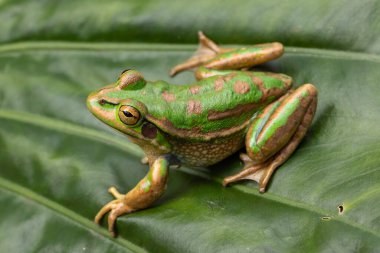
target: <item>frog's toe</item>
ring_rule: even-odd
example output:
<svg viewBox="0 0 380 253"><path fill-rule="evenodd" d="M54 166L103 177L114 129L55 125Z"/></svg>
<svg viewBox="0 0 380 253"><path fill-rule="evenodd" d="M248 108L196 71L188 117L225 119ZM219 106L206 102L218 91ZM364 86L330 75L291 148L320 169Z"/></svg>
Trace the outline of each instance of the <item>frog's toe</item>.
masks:
<svg viewBox="0 0 380 253"><path fill-rule="evenodd" d="M117 199L115 200L111 201L107 204L99 211L95 217L95 223L100 224L101 221L104 215L109 212L108 219L108 229L112 236L115 237L116 235L115 226L116 218L124 214L129 213L133 211L130 207L126 205L122 199Z"/></svg>
<svg viewBox="0 0 380 253"><path fill-rule="evenodd" d="M116 200L115 199L116 203L114 203L112 208L109 214L108 219L108 229L112 236L115 237L116 237L115 224L117 217L118 217L124 214L132 212L131 208L130 208L122 202L120 200Z"/></svg>
<svg viewBox="0 0 380 253"><path fill-rule="evenodd" d="M100 224L102 217L107 213L112 210L112 206L113 206L115 200L110 202L109 203L102 207L100 211L99 211L95 217L94 222L98 224Z"/></svg>
<svg viewBox="0 0 380 253"><path fill-rule="evenodd" d="M256 181L259 185L259 189L260 193L266 192L265 191L270 178L275 170L280 164L277 159L269 159L268 161L261 163L255 163L247 154L241 153L240 158L244 163L244 167L241 171L234 175L227 177L223 180L223 186L227 186L228 184L242 180L251 180Z"/></svg>
<svg viewBox="0 0 380 253"><path fill-rule="evenodd" d="M109 193L113 195L116 199L120 199L119 200L124 198L125 196L124 194L120 194L117 189L113 186L109 188L108 191Z"/></svg>
<svg viewBox="0 0 380 253"><path fill-rule="evenodd" d="M238 173L234 175L224 178L223 182L223 186L226 186L231 183L246 179L255 180L253 181L259 182L261 178L264 171L263 169L264 169L265 164L259 164L257 165L253 165L246 167L244 167L244 169Z"/></svg>

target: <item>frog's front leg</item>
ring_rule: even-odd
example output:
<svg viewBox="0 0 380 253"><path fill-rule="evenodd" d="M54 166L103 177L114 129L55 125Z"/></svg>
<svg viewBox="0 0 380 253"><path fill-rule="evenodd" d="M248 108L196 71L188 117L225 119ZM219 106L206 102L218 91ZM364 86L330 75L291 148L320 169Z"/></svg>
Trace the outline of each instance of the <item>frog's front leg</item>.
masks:
<svg viewBox="0 0 380 253"><path fill-rule="evenodd" d="M275 169L285 162L294 151L305 135L313 119L317 104L317 90L312 84L306 84L290 92L281 99L270 104L258 115L253 120L246 137L246 145L247 155L242 153L241 158L245 164L243 170L235 175L224 178L223 185L225 186L230 183L245 179L250 179L258 182L260 192L265 192L266 187Z"/></svg>
<svg viewBox="0 0 380 253"><path fill-rule="evenodd" d="M163 194L166 188L166 184L168 176L168 171L170 163L170 159L164 156L161 156L154 160L147 175L130 191L125 195L118 192L115 187L109 188L109 191L116 199L105 205L97 214L94 221L99 224L103 216L109 211L108 222L108 228L112 236L116 236L115 230L114 228L117 217L127 213L130 213L142 209L147 208Z"/></svg>

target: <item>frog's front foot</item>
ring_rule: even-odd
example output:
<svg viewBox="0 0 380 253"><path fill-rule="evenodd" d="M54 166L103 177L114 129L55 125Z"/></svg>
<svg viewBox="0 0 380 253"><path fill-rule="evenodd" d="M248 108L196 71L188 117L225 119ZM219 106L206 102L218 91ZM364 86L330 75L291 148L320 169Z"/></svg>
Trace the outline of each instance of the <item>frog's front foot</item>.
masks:
<svg viewBox="0 0 380 253"><path fill-rule="evenodd" d="M111 187L108 191L116 198L115 200L111 201L101 208L101 209L97 214L94 220L98 224L100 224L101 220L105 214L109 212L108 221L108 229L112 236L116 238L115 224L117 217L118 217L124 214L133 212L134 210L127 205L126 206L125 199L125 195L118 192L115 187Z"/></svg>
<svg viewBox="0 0 380 253"><path fill-rule="evenodd" d="M169 160L164 156L156 158L152 164L148 174L131 190L125 195L118 192L115 187L112 187L108 190L116 199L105 205L98 213L95 218L95 222L99 224L104 215L109 212L108 221L108 228L112 236L116 237L115 224L117 217L127 213L134 212L148 207L164 193L168 176Z"/></svg>

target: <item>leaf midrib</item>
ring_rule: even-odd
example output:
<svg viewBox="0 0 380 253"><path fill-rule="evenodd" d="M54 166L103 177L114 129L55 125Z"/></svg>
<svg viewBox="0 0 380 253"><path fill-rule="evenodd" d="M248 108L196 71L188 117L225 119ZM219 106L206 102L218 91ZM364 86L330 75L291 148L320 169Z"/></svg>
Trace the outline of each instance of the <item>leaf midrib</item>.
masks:
<svg viewBox="0 0 380 253"><path fill-rule="evenodd" d="M103 133L97 130L91 129L71 123L66 122L56 119L52 119L42 116L30 113L7 110L0 110L0 118L2 118L29 124L51 130L65 133L75 135L79 137L101 142L124 150L137 157L141 157L143 153L136 150L135 145L129 142L123 142L109 134ZM360 224L347 219L340 215L332 214L329 211L310 204L302 202L268 192L264 194L259 194L257 190L243 185L235 185L230 188L268 200L312 212L317 214L321 217L328 216L337 221L373 235L380 238L380 232L366 227ZM222 179L217 177L211 177L187 167L184 171L187 173L207 179L218 183L222 183ZM5 179L0 179L0 187L4 187L2 183ZM82 219L88 220L78 215L78 223ZM22 195L22 191L14 191L17 193ZM37 203L46 204L44 201ZM68 213L73 211L67 209ZM47 200L57 205L57 203ZM37 193L32 193L37 196ZM21 188L23 186L17 186Z"/></svg>
<svg viewBox="0 0 380 253"><path fill-rule="evenodd" d="M82 42L75 42L39 41L32 41L30 42L18 42L0 45L0 54L23 51L55 51L59 50L64 51L123 51L169 51L176 52L180 51L189 52L193 52L197 47L191 44L186 45L180 44L148 43L119 43L115 42L111 43L99 42L94 43ZM296 47L287 47L285 44L285 54L292 55L326 58L358 60L380 63L380 55L377 55L360 52L346 51L327 49L308 48ZM223 45L227 47L238 47L242 45Z"/></svg>

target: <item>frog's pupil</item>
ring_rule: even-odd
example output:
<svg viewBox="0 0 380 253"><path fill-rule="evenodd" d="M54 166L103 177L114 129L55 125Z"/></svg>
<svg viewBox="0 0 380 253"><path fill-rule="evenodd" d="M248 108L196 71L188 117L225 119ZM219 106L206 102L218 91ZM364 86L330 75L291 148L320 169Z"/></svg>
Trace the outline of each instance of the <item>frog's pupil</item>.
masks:
<svg viewBox="0 0 380 253"><path fill-rule="evenodd" d="M127 117L134 117L133 114L128 111L123 111L124 115Z"/></svg>

